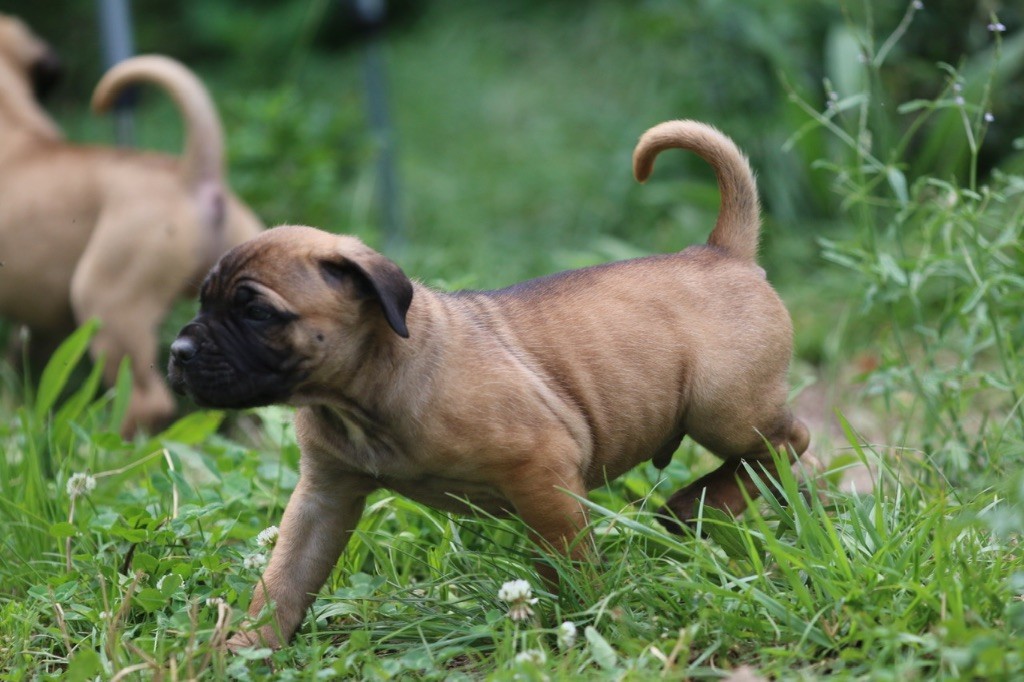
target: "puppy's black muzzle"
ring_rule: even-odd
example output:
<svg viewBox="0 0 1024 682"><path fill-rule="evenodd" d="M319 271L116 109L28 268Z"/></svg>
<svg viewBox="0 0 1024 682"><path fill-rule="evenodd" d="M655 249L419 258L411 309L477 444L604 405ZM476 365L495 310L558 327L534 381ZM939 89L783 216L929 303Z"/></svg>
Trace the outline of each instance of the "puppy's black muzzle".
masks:
<svg viewBox="0 0 1024 682"><path fill-rule="evenodd" d="M185 326L171 345L167 380L175 392L189 397L200 406L233 409L261 406L286 401L293 387L306 375L297 368L297 359L284 348L278 348L248 329L247 325L231 318L220 319L201 314L197 319Z"/></svg>

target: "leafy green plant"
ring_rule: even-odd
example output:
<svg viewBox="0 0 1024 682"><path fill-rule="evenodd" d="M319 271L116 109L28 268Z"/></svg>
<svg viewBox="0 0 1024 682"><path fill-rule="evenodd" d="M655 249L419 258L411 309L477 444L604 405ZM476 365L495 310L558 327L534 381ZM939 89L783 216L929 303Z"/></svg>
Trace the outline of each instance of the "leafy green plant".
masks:
<svg viewBox="0 0 1024 682"><path fill-rule="evenodd" d="M271 90L252 90L223 97L223 114L226 120L233 122L228 140L233 187L242 197L256 197L259 213L270 224L294 223L314 225L339 232L363 233L374 223L372 198L372 146L366 134L362 102L352 86L338 88L330 98L309 99L300 87L292 85ZM329 81L334 74L321 63L311 60L306 69L306 80Z"/></svg>
<svg viewBox="0 0 1024 682"><path fill-rule="evenodd" d="M825 257L857 274L862 300L860 321L870 327L879 346L880 366L867 377L870 390L881 397L890 413L899 415L903 430L896 442L911 442L942 464L956 481L986 469L998 474L1016 463L1023 434L1024 369L1019 361L1024 293L1020 239L1024 224L1024 178L996 171L983 182L977 175L979 143L994 120L989 111L991 94L1006 70L995 60L984 72L941 65L941 92L936 100L908 102L897 108L899 118L911 119L903 125L886 124L887 134L879 136L876 130L889 115L880 111L887 97L876 88L887 56L913 18L917 3L912 3L896 32L880 45L859 41L861 77L845 77L865 89L840 96L827 81L829 107L822 113L800 98L793 98L810 117L809 127L822 127L841 145L842 153L819 165L833 174L836 188L859 231L849 240L823 240ZM937 146L969 150L963 178L930 173L908 177L907 151ZM878 143L898 129L907 131L889 144ZM945 122L951 115L959 123L955 136ZM998 55L999 31L993 31Z"/></svg>

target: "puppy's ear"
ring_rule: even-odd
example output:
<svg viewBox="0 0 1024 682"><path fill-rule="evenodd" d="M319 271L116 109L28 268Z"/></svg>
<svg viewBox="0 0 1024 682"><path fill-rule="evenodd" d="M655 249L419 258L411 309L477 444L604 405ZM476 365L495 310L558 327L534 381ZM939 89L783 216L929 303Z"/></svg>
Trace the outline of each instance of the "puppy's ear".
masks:
<svg viewBox="0 0 1024 682"><path fill-rule="evenodd" d="M406 323L406 316L413 297L413 284L396 263L374 252L357 256L339 256L328 259L320 260L321 270L326 280L334 286L346 281L351 281L360 295L367 298L373 298L378 301L389 325L400 337L409 338L409 332Z"/></svg>
<svg viewBox="0 0 1024 682"><path fill-rule="evenodd" d="M37 101L44 101L53 88L60 80L63 75L63 66L59 57L52 49L46 46L44 52L31 64L29 75Z"/></svg>

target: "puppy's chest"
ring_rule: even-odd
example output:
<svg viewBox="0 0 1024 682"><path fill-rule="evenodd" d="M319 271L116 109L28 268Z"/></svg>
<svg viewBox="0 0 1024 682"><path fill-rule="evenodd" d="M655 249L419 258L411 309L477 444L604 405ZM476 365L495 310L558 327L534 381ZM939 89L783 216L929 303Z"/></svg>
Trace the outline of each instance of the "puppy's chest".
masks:
<svg viewBox="0 0 1024 682"><path fill-rule="evenodd" d="M319 415L318 428L330 455L349 468L374 478L381 486L428 506L457 513L469 513L477 508L496 516L512 511L498 487L476 472L463 472L459 466L438 466L434 457L422 457L416 446L400 446L397 438L380 425L361 418L361 414L332 411L329 415ZM432 462L436 466L425 467L424 459Z"/></svg>

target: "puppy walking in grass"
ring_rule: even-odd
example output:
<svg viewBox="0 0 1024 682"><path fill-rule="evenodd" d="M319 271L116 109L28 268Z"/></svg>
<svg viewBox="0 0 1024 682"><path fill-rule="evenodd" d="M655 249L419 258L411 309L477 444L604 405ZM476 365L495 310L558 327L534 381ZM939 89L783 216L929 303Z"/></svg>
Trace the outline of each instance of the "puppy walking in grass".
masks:
<svg viewBox="0 0 1024 682"><path fill-rule="evenodd" d="M586 561L588 543L575 541L588 522L586 510L568 491L579 496L648 459L663 468L686 435L725 460L720 468L674 494L659 515L672 531L696 516L702 503L737 515L757 492L742 462L774 470L768 446L800 456L808 445L808 431L785 404L793 333L788 313L755 261L760 221L756 186L747 161L732 141L710 126L691 121L671 121L644 133L634 153L635 176L645 181L659 152L673 147L695 151L715 168L721 195L721 211L707 244L672 253L555 274L496 291L441 293L409 280L397 265L353 238L297 226L277 227L227 253L212 270L201 288L201 310L172 345L169 375L172 386L205 406L235 408L281 403L297 406L296 430L302 452L300 480L288 504L272 558L253 595L249 611L255 617L269 601L276 606L272 623L234 635L228 646L287 643L342 552L361 515L367 495L382 486L443 510L518 514L541 545Z"/></svg>
<svg viewBox="0 0 1024 682"><path fill-rule="evenodd" d="M112 385L123 357L132 361L132 393L122 431L130 435L137 427L158 428L173 416L176 404L157 367L158 328L176 298L190 291L223 252L260 232L262 224L229 190L224 175L223 136L217 111L200 80L181 64L166 57L142 56L123 61L107 72L95 89L93 104L98 112L110 108L126 85L143 82L157 84L170 94L183 114L187 148L180 158L160 154L69 144L33 96L33 81L48 75L56 61L53 52L18 19L0 13L0 314L30 328L33 359L43 360L77 325L95 316L103 323L92 341L93 359L105 358L104 377Z"/></svg>

